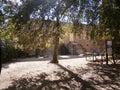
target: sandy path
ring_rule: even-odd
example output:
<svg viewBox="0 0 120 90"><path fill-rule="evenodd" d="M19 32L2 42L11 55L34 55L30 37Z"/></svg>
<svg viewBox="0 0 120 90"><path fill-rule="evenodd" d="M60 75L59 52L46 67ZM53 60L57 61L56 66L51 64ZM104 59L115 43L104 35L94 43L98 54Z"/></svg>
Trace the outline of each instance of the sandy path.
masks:
<svg viewBox="0 0 120 90"><path fill-rule="evenodd" d="M44 72L50 74L55 71L57 71L55 72L62 70L59 67L53 64L49 63L50 60L46 60L46 58L42 59L38 58L40 59L36 58L29 58L25 59L18 59L21 61L26 61L24 62L16 62L8 64L3 65L2 72L0 78L0 89L8 87L10 85L11 85L12 80L15 79L19 79L21 77L33 77L39 74ZM65 59L59 60L59 64L60 64L67 68L68 67L69 67L75 71L73 72L77 72L73 69L78 68L85 67L85 65L89 62L84 59L86 58L77 58L69 59L66 57L63 57L68 59Z"/></svg>
<svg viewBox="0 0 120 90"><path fill-rule="evenodd" d="M63 56L59 57L59 64L55 64L49 63L51 59L52 58L34 58L18 59L17 62L6 64L3 65L2 72L0 78L0 90L1 90L8 87L10 88L6 89L4 90L51 90L50 87L53 90L95 90L119 90L120 86L120 64L116 65L117 66L110 65L108 66L95 63L90 63L89 60L87 60L78 56ZM13 85L13 81L15 81L14 83ZM10 85L11 87L11 88L9 87ZM21 87L22 89L19 88Z"/></svg>

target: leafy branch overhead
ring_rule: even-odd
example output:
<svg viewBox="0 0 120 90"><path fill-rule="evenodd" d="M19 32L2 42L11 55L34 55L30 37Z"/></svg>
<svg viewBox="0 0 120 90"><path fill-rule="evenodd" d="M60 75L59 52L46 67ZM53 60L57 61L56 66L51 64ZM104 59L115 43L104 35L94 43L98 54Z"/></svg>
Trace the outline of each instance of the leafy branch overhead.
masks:
<svg viewBox="0 0 120 90"><path fill-rule="evenodd" d="M86 31L86 37L93 39L91 40L105 39L103 40L110 39L118 39L119 36L120 38L120 5L120 1L118 0L89 0L20 0L20 4L16 3L11 0L4 0L0 1L0 25L1 39L6 39L13 40L10 38L17 38L16 43L17 43L16 47L20 47L23 49L34 49L38 47L43 50L44 49L48 47L53 46L54 48L54 55L57 59L57 52L60 39L65 35L72 32L73 33L80 36L82 33L82 31ZM8 34L10 35L5 35Z"/></svg>

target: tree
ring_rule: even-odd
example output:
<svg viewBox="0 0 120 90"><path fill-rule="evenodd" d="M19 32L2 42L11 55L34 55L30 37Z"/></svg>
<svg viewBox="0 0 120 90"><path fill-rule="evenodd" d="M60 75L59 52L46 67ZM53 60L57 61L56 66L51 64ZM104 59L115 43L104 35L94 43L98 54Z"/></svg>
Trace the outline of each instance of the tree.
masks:
<svg viewBox="0 0 120 90"><path fill-rule="evenodd" d="M16 5L12 5L14 4L10 1L8 0L0 0L0 50L1 54L0 63L0 70L1 72L2 64L3 62L7 62L7 60L11 60L14 56L15 58L15 52L14 54L15 49L14 44L15 46L14 39L14 35L15 37L14 32L14 26L12 22L12 18L13 16L16 12Z"/></svg>
<svg viewBox="0 0 120 90"><path fill-rule="evenodd" d="M96 17L92 17L97 13L97 9L95 12L96 7L99 3L99 0L93 0L89 1L85 0L78 1L80 0L69 0L71 1L63 0L51 0L53 1L45 0L35 0L37 1L31 0L25 1L23 0L22 5L18 7L18 11L14 16L13 21L15 24L16 30L21 30L23 29L20 27L24 27L25 23L26 25L28 21L33 18L43 21L47 20L54 21L55 21L54 26L53 24L53 29L51 33L53 39L54 49L53 60L50 62L58 63L57 56L58 51L59 39L61 36L62 31L61 24L62 20L64 20L64 18L68 18L68 22L74 21L75 20L81 23L81 20L84 18L89 21L95 23L95 22L97 19ZM86 14L84 13L85 11L87 14ZM96 2L97 4L97 5L95 4ZM90 9L87 8L91 7L90 8ZM89 16L88 16L88 12L89 14ZM90 17L88 18L86 18L86 17ZM89 12L86 11L91 11ZM93 4L93 8L92 6ZM85 17L83 16L85 15ZM40 28L39 30L41 30ZM93 14L94 12L94 15ZM93 20L94 18L94 21Z"/></svg>
<svg viewBox="0 0 120 90"><path fill-rule="evenodd" d="M35 18L40 20L44 22L46 20L46 16L48 20L56 21L53 25L53 29L51 34L52 34L53 41L54 47L54 51L53 60L50 62L54 63L58 63L57 57L58 51L59 39L61 35L60 36L61 32L60 19L63 15L64 13L67 9L68 8L71 6L71 2L69 5L66 5L66 2L57 0L54 0L51 2L47 0L42 1L36 0L38 1L34 1L30 0L32 1L24 2L23 5L22 7L21 5L20 12L18 12L15 16L13 20L14 23L15 21L15 25L19 31L22 25L27 23L28 20L29 22L30 16L31 14L31 18ZM29 8L29 12L28 9L28 7ZM28 6L32 6L30 7Z"/></svg>
<svg viewBox="0 0 120 90"><path fill-rule="evenodd" d="M100 32L103 34L101 34L104 38L105 36L105 40L110 40L117 41L115 40L120 41L120 39L117 37L120 37L120 23L119 25L120 21L120 18L119 20L120 16L120 0L110 0L112 1L107 0L106 1L102 1L101 9L100 18L100 26L102 31ZM106 64L108 64L108 55L106 52L106 59L107 57Z"/></svg>

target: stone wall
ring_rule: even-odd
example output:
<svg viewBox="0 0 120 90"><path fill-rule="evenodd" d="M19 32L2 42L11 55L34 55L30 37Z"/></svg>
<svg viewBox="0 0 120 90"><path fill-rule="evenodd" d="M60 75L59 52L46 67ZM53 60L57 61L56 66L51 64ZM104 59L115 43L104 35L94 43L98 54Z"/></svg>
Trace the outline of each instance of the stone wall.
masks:
<svg viewBox="0 0 120 90"><path fill-rule="evenodd" d="M79 36L71 34L69 35L64 37L63 40L63 44L65 44L65 47L69 50L70 54L85 54L87 52L91 52L92 54L92 52L96 53L100 53L104 52L105 48L105 42L101 40L94 41L86 38L83 36L84 37L80 36Z"/></svg>

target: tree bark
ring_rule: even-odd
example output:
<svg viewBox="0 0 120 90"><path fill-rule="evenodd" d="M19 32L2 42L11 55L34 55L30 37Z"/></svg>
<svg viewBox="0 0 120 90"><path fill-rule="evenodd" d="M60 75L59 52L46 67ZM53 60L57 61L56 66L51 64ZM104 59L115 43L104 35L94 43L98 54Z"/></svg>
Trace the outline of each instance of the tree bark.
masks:
<svg viewBox="0 0 120 90"><path fill-rule="evenodd" d="M116 64L115 59L113 54L112 53L113 64Z"/></svg>
<svg viewBox="0 0 120 90"><path fill-rule="evenodd" d="M1 75L2 63L1 58L0 60L0 73Z"/></svg>
<svg viewBox="0 0 120 90"><path fill-rule="evenodd" d="M54 46L53 59L49 62L54 63L58 63L58 57L57 59L58 53L58 48L59 42L59 38L60 37L56 36Z"/></svg>
<svg viewBox="0 0 120 90"><path fill-rule="evenodd" d="M53 60L49 61L52 63L58 63L58 57L57 59L58 54L58 50L59 42L60 32L60 28L59 15L59 11L58 9L56 17L57 19L55 26L56 30L54 34L54 49L53 56Z"/></svg>

